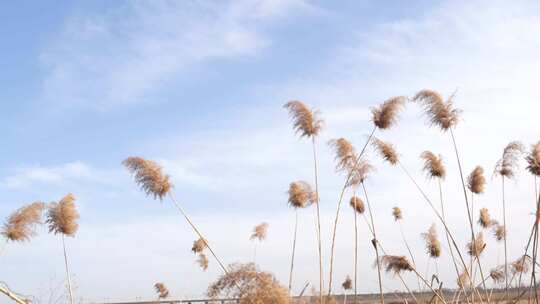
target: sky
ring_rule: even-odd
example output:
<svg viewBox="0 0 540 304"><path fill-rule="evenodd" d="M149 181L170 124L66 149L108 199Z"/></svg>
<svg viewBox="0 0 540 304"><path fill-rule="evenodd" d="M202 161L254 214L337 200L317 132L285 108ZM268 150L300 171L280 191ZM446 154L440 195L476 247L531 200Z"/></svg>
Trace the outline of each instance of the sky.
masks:
<svg viewBox="0 0 540 304"><path fill-rule="evenodd" d="M164 282L175 299L202 298L208 285L221 274L213 259L207 272L200 271L190 250L195 235L169 200L157 201L143 194L120 163L128 156L140 156L157 161L170 176L178 199L226 263L256 261L262 270L271 271L285 286L288 280L294 211L287 207L287 187L294 180L313 182L313 162L310 142L295 135L283 103L298 99L319 110L326 126L317 140L325 275L327 283L331 229L344 176L336 172L328 140L344 136L360 148L372 128L370 108L395 95L411 96L427 87L448 96L455 92L455 105L464 111L455 133L466 175L477 165L484 166L488 183L486 193L474 198L475 208L488 207L494 218L502 218L500 179L491 175L506 143L518 139L528 147L540 139L538 77L540 70L540 4L535 1L321 1L295 0L180 1L57 1L53 3L29 1L6 2L0 11L0 84L2 155L0 159L0 219L5 219L16 209L33 201L56 202L69 192L75 195L80 216L80 231L66 242L77 300L85 302L155 299L153 283ZM427 257L421 235L435 222L440 233L443 228L403 172L382 162L370 149L367 156L377 169L366 182L380 240L390 254L406 255L398 224L393 221L390 210L397 205L404 211L403 230L415 254L418 268L433 274L435 263ZM439 197L436 183L425 179L419 154L426 149L442 155L450 171L443 185L449 223L463 249L469 237L459 174L449 135L428 127L418 105L408 104L397 127L376 135L395 144L406 167L434 201ZM61 240L42 227L29 243L7 243L0 256L0 279L16 291L43 304L58 296L64 302L64 271ZM509 259L516 259L523 251L533 219L535 181L522 165L515 181L507 182ZM294 292L299 292L306 282L319 286L313 208L300 211ZM353 213L345 204L339 223L336 247L335 286L352 273L353 239ZM377 292L374 256L366 224L360 223L359 292ZM486 270L502 262L502 247L486 230L487 248L482 261ZM455 287L455 275L446 251L436 264L446 287ZM269 223L269 238L259 245L248 239L253 227L263 221ZM384 290L404 289L393 275L383 276ZM417 279L407 274L405 280L413 287Z"/></svg>

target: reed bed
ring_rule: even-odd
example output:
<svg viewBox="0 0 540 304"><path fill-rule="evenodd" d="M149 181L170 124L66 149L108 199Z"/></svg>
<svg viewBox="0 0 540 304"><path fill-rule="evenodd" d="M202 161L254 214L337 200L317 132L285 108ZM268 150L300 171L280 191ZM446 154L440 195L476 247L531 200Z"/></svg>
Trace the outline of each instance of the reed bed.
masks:
<svg viewBox="0 0 540 304"><path fill-rule="evenodd" d="M537 179L540 174L540 141L532 144L528 151L521 142L511 141L502 150L502 156L494 165L493 174L501 179L501 206L479 207L484 200L481 196L489 186L483 166L474 166L469 175L465 176L462 156L454 132L458 125L462 111L455 104L455 93L446 98L435 90L423 89L410 98L403 96L392 97L371 109L370 129L362 148L357 150L350 140L342 137L328 141L328 147L334 155L335 172L343 178L343 185L336 190L335 213L331 227L321 227L321 204L330 204L320 199L318 144L325 125L320 112L301 101L288 101L284 106L291 120L293 131L300 137L310 140L311 155L308 162L302 165L313 169L313 176L307 181L297 180L284 187L286 196L283 200L294 212L294 221L290 233L292 243L290 264L283 266L288 268L288 286L282 285L271 272L260 270L256 264L257 246L268 238L269 223L262 222L254 227L248 238L254 245L253 263L238 263L226 264L217 253L213 243L201 231L175 197L171 179L159 164L151 160L135 156L126 158L122 163L142 191L151 199L162 201L169 199L186 221L195 238L194 242L185 245L195 256L194 262L203 272L212 267L209 256L221 272L221 276L208 287L207 296L213 298L224 296L238 298L241 304L288 304L293 302L299 228L298 218L303 209L314 208L317 256L318 275L314 303L335 303L333 290L337 242L348 242L354 245L354 252L347 252L354 277L347 276L341 285L345 304L350 293L354 293L353 301L357 304L359 287L371 278L358 273L359 263L366 261L371 254L375 257L373 265L377 272L378 302L385 304L384 280L397 278L415 303L420 302L405 280L405 276L414 276L419 290L426 289L432 294L432 300L441 303L490 303L495 301L487 283L505 288L505 303L516 303L527 294L529 303L533 301L538 304L537 276L540 216L540 195L537 188ZM368 157L379 157L383 162L401 171L412 184L411 191L416 191L434 214L435 223L426 223L424 232L415 236L424 242L424 254L428 260L427 269L433 261L436 270L422 274L418 270L413 250L406 238L402 223L411 205L401 204L393 208L391 214L399 229L408 255L388 254L383 247L384 239L377 234L380 216L373 207L381 202L371 202L366 181L375 171ZM436 206L423 187L408 169L395 145L378 137L398 125L400 115L408 102L419 105L430 127L434 127L450 137L450 142L458 166L449 168L441 155L426 150L419 155L423 166L417 170L424 173L428 181L435 181L439 202ZM40 225L47 225L49 232L61 236L69 300L71 304L75 302L71 280L71 274L65 237L75 237L79 227L79 216L74 195L68 194L56 202L46 204L39 201L20 207L7 217L0 231L5 246L11 242L30 242ZM534 180L534 206L534 218L530 228L530 235L523 254L513 260L508 258L507 202L505 184L519 175L520 162L525 162L527 171ZM457 170L466 210L462 217L467 225L467 242L459 243L455 232L450 228L447 215L447 195L442 190L451 169ZM504 243L504 264L488 265L490 271L484 272L486 250L494 243ZM354 240L341 240L337 231L342 221L350 221L354 228ZM328 231L331 237L329 241L328 272L324 272L323 231ZM170 298L171 293L162 281L153 285L158 300ZM455 275L450 282L442 282L439 265L453 268ZM0 284L0 292L19 304L27 303L17 294ZM371 240L373 253L359 251L359 239L362 235ZM343 220L340 216L344 199L348 198L353 217ZM447 286L455 284L457 288L451 299L442 290L443 283ZM518 296L510 299L510 287L522 288ZM360 217L364 219L367 229L363 230L359 222ZM449 264L440 262L445 253ZM305 284L299 295L303 295L309 284ZM383 273L389 273L392 278L385 278ZM527 280L524 286L521 278Z"/></svg>

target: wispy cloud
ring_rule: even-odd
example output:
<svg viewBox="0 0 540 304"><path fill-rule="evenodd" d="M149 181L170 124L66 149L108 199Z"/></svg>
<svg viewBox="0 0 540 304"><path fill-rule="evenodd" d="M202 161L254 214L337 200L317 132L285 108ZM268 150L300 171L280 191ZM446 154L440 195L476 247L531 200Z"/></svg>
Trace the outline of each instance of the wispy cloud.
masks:
<svg viewBox="0 0 540 304"><path fill-rule="evenodd" d="M43 84L45 100L65 104L75 104L102 109L124 104L139 102L145 99L147 93L152 92L194 65L216 59L239 59L243 57L256 55L259 51L271 44L271 40L265 33L265 29L274 22L288 15L309 10L310 6L302 0L258 1L235 1L231 2L211 1L164 1L166 0L129 2L118 10L91 16L74 16L67 22L64 32L51 42L41 56L48 72Z"/></svg>

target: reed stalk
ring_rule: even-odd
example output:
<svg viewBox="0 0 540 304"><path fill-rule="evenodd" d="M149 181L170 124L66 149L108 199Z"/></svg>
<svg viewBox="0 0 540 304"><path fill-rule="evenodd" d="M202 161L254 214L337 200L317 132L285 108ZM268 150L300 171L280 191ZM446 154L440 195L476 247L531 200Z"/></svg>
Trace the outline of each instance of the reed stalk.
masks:
<svg viewBox="0 0 540 304"><path fill-rule="evenodd" d="M73 293L72 288L70 275L69 266L66 249L65 243L65 239L64 234L61 234L62 243L63 247L63 251L65 266L67 283L70 302L72 304L74 303L73 298Z"/></svg>
<svg viewBox="0 0 540 304"><path fill-rule="evenodd" d="M373 237L373 245L375 250L376 256L377 271L378 275L378 280L380 295L380 304L384 304L384 297L382 285L381 267L380 263L379 252L379 242L377 238L376 232L373 215L364 182L361 183L366 200L371 221L371 225Z"/></svg>
<svg viewBox="0 0 540 304"><path fill-rule="evenodd" d="M290 294L291 293L293 277L294 262L295 256L296 242L297 238L298 222L298 211L299 210L295 209L295 219L294 232L293 239L292 252L290 268L289 281L288 287L289 293Z"/></svg>
<svg viewBox="0 0 540 304"><path fill-rule="evenodd" d="M315 136L312 136L312 141L314 168L315 189L316 201L317 223L318 250L319 258L319 283L320 289L319 294L320 304L324 304L323 293L323 276L322 253L321 231L320 210L320 202L318 182L318 171L317 156L316 149Z"/></svg>

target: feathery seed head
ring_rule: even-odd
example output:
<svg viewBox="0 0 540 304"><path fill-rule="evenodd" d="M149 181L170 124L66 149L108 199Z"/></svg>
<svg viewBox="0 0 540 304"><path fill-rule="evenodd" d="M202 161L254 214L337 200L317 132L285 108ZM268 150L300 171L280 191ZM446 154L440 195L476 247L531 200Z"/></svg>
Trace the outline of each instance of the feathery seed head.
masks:
<svg viewBox="0 0 540 304"><path fill-rule="evenodd" d="M458 287L463 288L465 288L471 285L471 283L469 275L468 276L467 272L464 272L460 274L457 279L457 283Z"/></svg>
<svg viewBox="0 0 540 304"><path fill-rule="evenodd" d="M347 275L345 280L342 284L343 289L346 290L351 290L352 288L352 281L350 277L350 276Z"/></svg>
<svg viewBox="0 0 540 304"><path fill-rule="evenodd" d="M269 227L268 223L264 222L260 224L256 226L255 225L252 235L250 236L250 240L254 240L256 239L260 241L262 241L266 239L267 235L268 225Z"/></svg>
<svg viewBox="0 0 540 304"><path fill-rule="evenodd" d="M441 95L437 92L430 90L422 90L413 97L412 101L420 103L423 107L428 120L431 125L439 127L442 131L446 131L454 126L458 123L461 110L454 108L453 100L453 95L445 102Z"/></svg>
<svg viewBox="0 0 540 304"><path fill-rule="evenodd" d="M356 164L356 166L352 166L349 170L350 177L348 182L347 183L346 187L356 187L362 183L367 178L368 174L374 171L374 167L366 160L365 161L362 157Z"/></svg>
<svg viewBox="0 0 540 304"><path fill-rule="evenodd" d="M477 166L471 173L468 178L468 187L471 192L477 194L483 193L484 191L486 181L484 175L484 171L482 167L481 166Z"/></svg>
<svg viewBox="0 0 540 304"><path fill-rule="evenodd" d="M295 208L303 208L308 206L313 203L316 203L316 195L309 184L303 181L298 181L290 183L288 193L289 196L288 201L289 205Z"/></svg>
<svg viewBox="0 0 540 304"><path fill-rule="evenodd" d="M386 269L386 272L393 272L395 275L404 271L412 271L413 269L412 265L409 262L405 256L403 256L383 255L380 260L382 264Z"/></svg>
<svg viewBox="0 0 540 304"><path fill-rule="evenodd" d="M426 233L422 233L422 237L425 239L427 252L432 258L436 258L440 257L441 253L441 244L439 240L438 241L438 237L435 225L433 224Z"/></svg>
<svg viewBox="0 0 540 304"><path fill-rule="evenodd" d="M524 151L524 147L521 143L517 141L513 141L508 144L504 149L502 158L498 161L495 167L495 173L510 179L514 178L515 172L519 168L518 160L519 162L519 157Z"/></svg>
<svg viewBox="0 0 540 304"><path fill-rule="evenodd" d="M506 239L507 232L505 226L500 224L496 221L493 221L492 227L492 231L497 241L502 241Z"/></svg>
<svg viewBox="0 0 540 304"><path fill-rule="evenodd" d="M37 224L41 224L41 219L45 204L41 202L36 202L23 207L22 207L11 214L4 224L0 233L2 235L9 241L28 241L35 233L35 227Z"/></svg>
<svg viewBox="0 0 540 304"><path fill-rule="evenodd" d="M428 177L433 178L437 178L444 179L446 175L446 170L442 161L442 157L440 155L438 156L433 153L429 151L424 151L421 155L421 157L424 161L423 169L426 173Z"/></svg>
<svg viewBox="0 0 540 304"><path fill-rule="evenodd" d="M202 253L200 253L196 262L197 262L203 271L205 271L207 270L209 265L209 261L206 255Z"/></svg>
<svg viewBox="0 0 540 304"><path fill-rule="evenodd" d="M335 151L336 169L338 171L349 171L354 165L357 159L356 152L354 147L349 141L344 138L340 138L334 139L328 142L329 146Z"/></svg>
<svg viewBox="0 0 540 304"><path fill-rule="evenodd" d="M480 215L478 221L479 225L485 229L491 227L494 223L495 225L496 221L493 221L490 216L489 212L487 208L484 208L480 209Z"/></svg>
<svg viewBox="0 0 540 304"><path fill-rule="evenodd" d="M395 221L401 220L402 218L402 212L400 208L398 207L393 207L392 211L392 215L393 215Z"/></svg>
<svg viewBox="0 0 540 304"><path fill-rule="evenodd" d="M376 127L380 129L388 129L394 125L397 121L399 113L404 107L406 98L405 96L397 96L391 98L387 100L377 107L371 109L372 113L372 120Z"/></svg>
<svg viewBox="0 0 540 304"><path fill-rule="evenodd" d="M357 196L353 196L350 200L350 206L359 214L363 214L365 210L365 205L363 201L358 197Z"/></svg>
<svg viewBox="0 0 540 304"><path fill-rule="evenodd" d="M505 281L505 269L504 265L501 265L496 267L491 270L489 275L493 282L497 284L501 283Z"/></svg>
<svg viewBox="0 0 540 304"><path fill-rule="evenodd" d="M399 159L398 155L395 149L392 144L383 141L377 138L373 137L372 141L375 148L382 157L392 165L396 165L398 163Z"/></svg>
<svg viewBox="0 0 540 304"><path fill-rule="evenodd" d="M528 164L527 169L530 173L536 176L540 176L540 141L537 142L537 143L532 146L530 153L526 156L526 160Z"/></svg>
<svg viewBox="0 0 540 304"><path fill-rule="evenodd" d="M323 121L319 118L319 112L315 110L311 110L307 105L300 101L290 101L283 106L289 111L289 114L293 123L293 127L296 133L300 134L300 137L306 137L310 138L318 135L321 130L323 125Z"/></svg>
<svg viewBox="0 0 540 304"><path fill-rule="evenodd" d="M201 238L198 239L193 242L192 250L193 253L202 253L207 246L207 242L205 239Z"/></svg>
<svg viewBox="0 0 540 304"><path fill-rule="evenodd" d="M154 285L155 290L158 295L158 298L161 299L167 298L169 295L169 291L166 286L162 283L159 282Z"/></svg>
<svg viewBox="0 0 540 304"><path fill-rule="evenodd" d="M486 245L483 234L482 232L479 232L474 239L470 241L467 245L467 250L468 254L474 257L479 257L485 249Z"/></svg>
<svg viewBox="0 0 540 304"><path fill-rule="evenodd" d="M511 270L513 274L521 273L525 274L529 271L532 260L530 256L526 255L523 255L523 256L519 258L515 261L511 263Z"/></svg>
<svg viewBox="0 0 540 304"><path fill-rule="evenodd" d="M79 219L79 215L76 209L75 202L75 198L70 192L58 202L59 203L54 202L50 204L47 214L47 219L46 221L49 227L49 232L56 234L60 233L69 236L74 236L74 235L78 229L78 225L77 220Z"/></svg>
<svg viewBox="0 0 540 304"><path fill-rule="evenodd" d="M133 175L136 182L147 195L151 195L155 198L162 200L165 195L171 190L172 186L169 180L169 176L164 174L161 166L154 162L140 157L129 157L122 162L122 163Z"/></svg>

